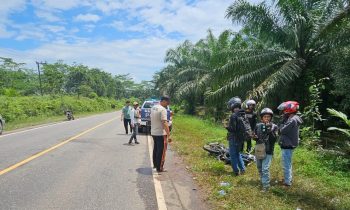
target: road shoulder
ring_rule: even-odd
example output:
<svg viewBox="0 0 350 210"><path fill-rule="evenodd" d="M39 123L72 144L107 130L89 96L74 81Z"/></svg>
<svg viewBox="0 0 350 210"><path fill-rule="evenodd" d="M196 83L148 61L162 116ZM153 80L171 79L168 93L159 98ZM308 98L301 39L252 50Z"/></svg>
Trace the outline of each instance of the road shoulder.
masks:
<svg viewBox="0 0 350 210"><path fill-rule="evenodd" d="M193 176L186 170L186 166L179 155L169 146L167 151L166 158L165 167L168 171L163 173L157 178L160 180L162 187L166 203L167 209L171 210L186 209L190 210L194 209L198 210L211 209L206 203L204 199L203 193L195 182Z"/></svg>

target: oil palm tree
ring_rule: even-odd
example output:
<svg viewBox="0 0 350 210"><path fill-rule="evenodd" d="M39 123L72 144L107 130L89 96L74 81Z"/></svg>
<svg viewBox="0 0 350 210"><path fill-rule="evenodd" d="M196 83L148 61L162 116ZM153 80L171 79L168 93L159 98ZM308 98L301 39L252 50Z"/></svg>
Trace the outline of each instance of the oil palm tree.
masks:
<svg viewBox="0 0 350 210"><path fill-rule="evenodd" d="M258 4L252 4L245 0L237 0L227 9L226 16L234 22L244 25L242 31L255 37L263 43L262 47L250 47L246 49L233 49L230 53L230 58L228 62L215 70L213 74L217 82L223 85L208 92L208 97L210 101L226 98L239 90L249 90L247 96L262 99L264 103L269 98L289 86L288 94L293 97L304 94L309 78L321 78L330 75L332 53L350 44L350 8L349 1L339 0L275 0L270 6L265 2Z"/></svg>

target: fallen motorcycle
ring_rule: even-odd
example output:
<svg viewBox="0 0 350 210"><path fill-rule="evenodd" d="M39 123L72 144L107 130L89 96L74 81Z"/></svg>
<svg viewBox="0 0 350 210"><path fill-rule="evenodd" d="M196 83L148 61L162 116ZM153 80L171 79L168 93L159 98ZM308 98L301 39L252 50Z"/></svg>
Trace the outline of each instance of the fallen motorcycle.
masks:
<svg viewBox="0 0 350 210"><path fill-rule="evenodd" d="M231 161L228 148L224 145L217 142L213 142L215 143L210 143L206 145L203 146L203 149L208 152L210 153L208 154L215 156L218 160L222 161L226 164L230 164L231 162ZM243 160L245 164L245 165L249 165L254 162L256 161L256 159L254 155L248 153L244 153L242 154L241 155Z"/></svg>

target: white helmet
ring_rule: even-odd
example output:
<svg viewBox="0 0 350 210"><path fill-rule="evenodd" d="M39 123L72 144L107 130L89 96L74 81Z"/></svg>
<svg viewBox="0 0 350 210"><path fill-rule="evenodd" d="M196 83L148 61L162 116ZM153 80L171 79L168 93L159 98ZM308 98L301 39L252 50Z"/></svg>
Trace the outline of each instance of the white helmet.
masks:
<svg viewBox="0 0 350 210"><path fill-rule="evenodd" d="M254 100L249 100L246 102L246 106L249 107L250 105L254 105L255 107L256 103Z"/></svg>
<svg viewBox="0 0 350 210"><path fill-rule="evenodd" d="M270 108L265 108L261 111L260 116L262 117L264 115L268 114L272 116L273 116L274 113L273 112Z"/></svg>

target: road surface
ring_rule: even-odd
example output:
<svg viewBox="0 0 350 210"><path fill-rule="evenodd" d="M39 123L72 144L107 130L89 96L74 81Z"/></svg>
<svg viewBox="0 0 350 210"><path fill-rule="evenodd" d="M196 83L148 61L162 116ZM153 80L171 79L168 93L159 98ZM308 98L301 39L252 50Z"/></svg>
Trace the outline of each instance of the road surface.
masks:
<svg viewBox="0 0 350 210"><path fill-rule="evenodd" d="M140 136L140 145L130 146L126 144L131 135L125 135L119 112L114 112L51 125L1 136L0 143L0 209L148 209L153 210L158 208L146 136Z"/></svg>

